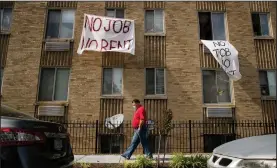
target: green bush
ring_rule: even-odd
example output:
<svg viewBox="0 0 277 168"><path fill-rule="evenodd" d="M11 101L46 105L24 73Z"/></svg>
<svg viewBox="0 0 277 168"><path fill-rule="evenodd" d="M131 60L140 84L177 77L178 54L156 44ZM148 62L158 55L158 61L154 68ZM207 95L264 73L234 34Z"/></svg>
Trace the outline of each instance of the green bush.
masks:
<svg viewBox="0 0 277 168"><path fill-rule="evenodd" d="M153 159L149 159L144 157L145 156L140 155L138 156L137 156L135 161L134 162L126 161L124 163L124 168L150 168L154 167L155 163L154 164Z"/></svg>
<svg viewBox="0 0 277 168"><path fill-rule="evenodd" d="M178 153L180 154L174 154L170 162L170 167L175 168L207 168L207 161L209 158L208 156L198 155L191 156L187 157L182 154Z"/></svg>

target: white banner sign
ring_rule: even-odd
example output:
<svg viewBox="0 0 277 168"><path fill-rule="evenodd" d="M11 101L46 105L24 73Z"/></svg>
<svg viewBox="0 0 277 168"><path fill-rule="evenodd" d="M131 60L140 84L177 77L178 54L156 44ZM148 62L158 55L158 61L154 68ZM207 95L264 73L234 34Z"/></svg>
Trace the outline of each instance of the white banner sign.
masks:
<svg viewBox="0 0 277 168"><path fill-rule="evenodd" d="M238 52L234 46L227 41L217 40L201 40L204 45L208 48L214 57L221 66L225 72L226 72L230 79L236 81L240 79L241 79L242 76L241 75L239 69Z"/></svg>
<svg viewBox="0 0 277 168"><path fill-rule="evenodd" d="M80 41L79 46L77 53L82 54L84 50L91 51L105 52L108 51L121 52L135 54L135 29L134 20L131 20L115 18L106 17L84 14L84 20L82 34Z"/></svg>

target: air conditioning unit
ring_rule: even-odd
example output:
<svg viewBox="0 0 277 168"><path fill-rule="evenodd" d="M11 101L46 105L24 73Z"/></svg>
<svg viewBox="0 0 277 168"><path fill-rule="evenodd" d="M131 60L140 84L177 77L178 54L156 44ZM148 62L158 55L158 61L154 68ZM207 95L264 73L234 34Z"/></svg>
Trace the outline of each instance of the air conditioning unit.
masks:
<svg viewBox="0 0 277 168"><path fill-rule="evenodd" d="M67 42L45 42L45 51L69 51L70 49L70 43L69 41Z"/></svg>
<svg viewBox="0 0 277 168"><path fill-rule="evenodd" d="M228 107L207 107L206 115L209 119L209 117L216 118L231 118L233 117L232 108Z"/></svg>
<svg viewBox="0 0 277 168"><path fill-rule="evenodd" d="M64 116L65 112L65 107L63 106L39 106L38 109L38 115L41 116Z"/></svg>

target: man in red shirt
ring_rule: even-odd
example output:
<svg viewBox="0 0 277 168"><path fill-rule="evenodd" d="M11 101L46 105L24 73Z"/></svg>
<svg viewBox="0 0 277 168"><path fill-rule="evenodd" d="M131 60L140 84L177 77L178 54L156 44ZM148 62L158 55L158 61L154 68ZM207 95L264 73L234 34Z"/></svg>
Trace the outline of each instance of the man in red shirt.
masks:
<svg viewBox="0 0 277 168"><path fill-rule="evenodd" d="M135 99L132 102L134 110L135 108L135 113L133 117L132 124L132 125L134 129L134 134L130 145L128 148L121 156L128 160L130 159L133 153L136 149L140 142L142 144L143 150L145 154L148 158L153 158L152 154L149 149L148 144L147 136L146 113L145 108L141 105L139 100L137 99Z"/></svg>

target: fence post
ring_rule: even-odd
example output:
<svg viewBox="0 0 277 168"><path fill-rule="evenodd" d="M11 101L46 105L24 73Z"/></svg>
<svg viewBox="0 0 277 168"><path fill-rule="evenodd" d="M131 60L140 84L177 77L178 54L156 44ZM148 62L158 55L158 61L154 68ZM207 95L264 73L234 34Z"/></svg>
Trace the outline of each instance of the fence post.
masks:
<svg viewBox="0 0 277 168"><path fill-rule="evenodd" d="M191 154L192 152L192 129L191 125L192 123L190 119L189 121L189 149Z"/></svg>
<svg viewBox="0 0 277 168"><path fill-rule="evenodd" d="M235 125L235 121L236 120L232 119L232 136L234 136L234 141L236 138L236 134Z"/></svg>
<svg viewBox="0 0 277 168"><path fill-rule="evenodd" d="M95 154L99 153L98 152L98 132L99 126L99 122L100 121L96 120L96 128L95 135L96 139L95 140Z"/></svg>

